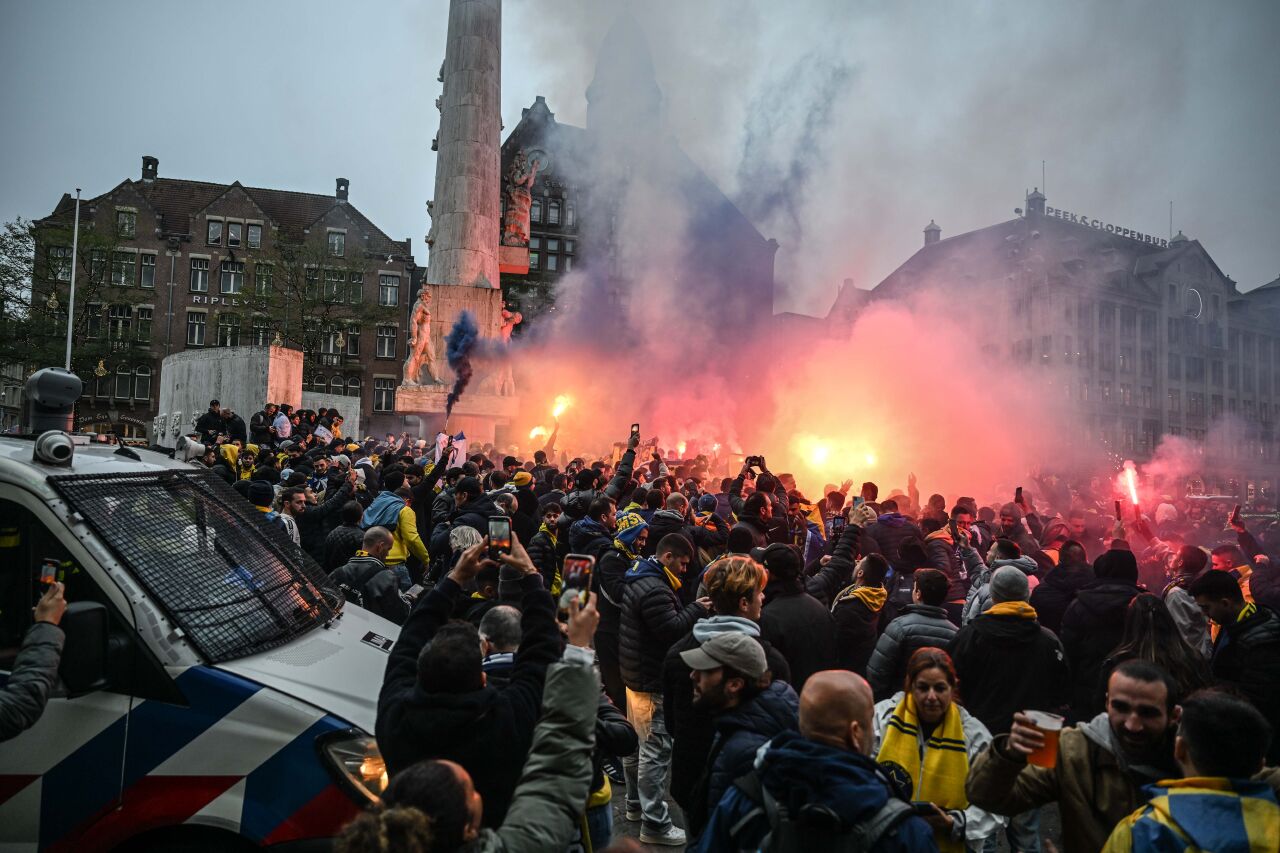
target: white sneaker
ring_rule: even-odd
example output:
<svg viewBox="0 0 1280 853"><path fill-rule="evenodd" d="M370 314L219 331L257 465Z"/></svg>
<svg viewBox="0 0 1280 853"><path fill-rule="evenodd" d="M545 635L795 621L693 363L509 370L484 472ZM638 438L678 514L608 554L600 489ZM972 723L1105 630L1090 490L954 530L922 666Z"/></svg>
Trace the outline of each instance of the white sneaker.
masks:
<svg viewBox="0 0 1280 853"><path fill-rule="evenodd" d="M640 822L643 818L643 813L639 807L632 808L627 806L625 813L625 819L630 822Z"/></svg>
<svg viewBox="0 0 1280 853"><path fill-rule="evenodd" d="M664 846L684 846L686 842L685 830L673 825L664 832L653 832L643 828L638 839L643 843Z"/></svg>

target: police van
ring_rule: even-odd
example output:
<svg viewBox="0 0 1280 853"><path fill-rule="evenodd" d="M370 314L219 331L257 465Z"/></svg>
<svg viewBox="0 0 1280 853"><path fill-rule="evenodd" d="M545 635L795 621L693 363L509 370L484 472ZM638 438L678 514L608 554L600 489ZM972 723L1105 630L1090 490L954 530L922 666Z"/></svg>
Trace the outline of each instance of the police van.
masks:
<svg viewBox="0 0 1280 853"><path fill-rule="evenodd" d="M42 571L55 570L69 603L61 624L66 636L55 692L36 725L0 746L0 850L322 850L346 822L381 794L387 778L373 735L376 701L396 626L344 600L326 585L325 574L253 506L210 472L148 450L93 443L53 430L34 438L0 437L0 683L6 680L39 594Z"/></svg>

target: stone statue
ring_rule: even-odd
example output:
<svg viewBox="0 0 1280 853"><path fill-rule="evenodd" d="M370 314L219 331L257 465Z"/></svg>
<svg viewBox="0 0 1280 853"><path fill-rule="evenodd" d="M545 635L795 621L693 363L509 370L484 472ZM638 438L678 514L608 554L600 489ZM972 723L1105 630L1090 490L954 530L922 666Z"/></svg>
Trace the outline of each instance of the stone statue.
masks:
<svg viewBox="0 0 1280 853"><path fill-rule="evenodd" d="M434 213L434 200L427 200L426 205L430 224L428 232L425 238L425 242L429 249L434 245L436 230L436 219Z"/></svg>
<svg viewBox="0 0 1280 853"><path fill-rule="evenodd" d="M419 297L414 304L410 320L409 355L404 366L403 384L409 386L441 383L435 372L435 359L431 336L431 317L430 306L432 298L431 289L425 285L419 290ZM420 380L425 369L427 379L425 383Z"/></svg>
<svg viewBox="0 0 1280 853"><path fill-rule="evenodd" d="M499 396L514 396L516 392L512 366L510 359L510 342L514 327L522 322L523 318L521 313L508 311L505 302L501 314L500 336L503 344L504 360L497 372L497 386L496 391Z"/></svg>
<svg viewBox="0 0 1280 853"><path fill-rule="evenodd" d="M507 174L505 191L506 211L503 226L502 246L528 247L530 232L530 211L532 199L532 190L540 164L536 158L531 164L524 150L518 151Z"/></svg>

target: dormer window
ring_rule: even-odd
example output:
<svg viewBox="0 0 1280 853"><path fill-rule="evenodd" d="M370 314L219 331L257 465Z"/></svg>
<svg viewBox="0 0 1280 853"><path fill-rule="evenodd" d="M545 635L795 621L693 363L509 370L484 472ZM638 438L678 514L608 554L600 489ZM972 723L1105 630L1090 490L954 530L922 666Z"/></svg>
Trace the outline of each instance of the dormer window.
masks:
<svg viewBox="0 0 1280 853"><path fill-rule="evenodd" d="M207 224L207 245L221 245L223 224L221 220L209 220Z"/></svg>
<svg viewBox="0 0 1280 853"><path fill-rule="evenodd" d="M341 231L329 231L327 237L328 251L330 256L337 257L343 257L345 253L345 233Z"/></svg>

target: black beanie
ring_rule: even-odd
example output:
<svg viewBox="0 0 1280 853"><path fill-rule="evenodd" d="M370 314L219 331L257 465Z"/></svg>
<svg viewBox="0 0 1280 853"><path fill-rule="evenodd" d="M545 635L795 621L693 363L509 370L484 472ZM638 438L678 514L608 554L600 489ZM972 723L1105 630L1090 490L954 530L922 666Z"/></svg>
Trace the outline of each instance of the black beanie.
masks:
<svg viewBox="0 0 1280 853"><path fill-rule="evenodd" d="M262 507L270 506L274 498L274 490L271 484L260 480L258 481L252 481L248 489L248 498L250 502L257 506Z"/></svg>
<svg viewBox="0 0 1280 853"><path fill-rule="evenodd" d="M1098 557L1094 564L1094 571L1096 578L1100 580L1107 579L1116 580L1136 584L1139 577L1137 561L1132 551L1113 548Z"/></svg>
<svg viewBox="0 0 1280 853"><path fill-rule="evenodd" d="M577 489L581 491L590 490L594 488L599 473L595 469L587 468L578 473L575 481Z"/></svg>

